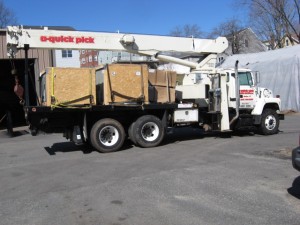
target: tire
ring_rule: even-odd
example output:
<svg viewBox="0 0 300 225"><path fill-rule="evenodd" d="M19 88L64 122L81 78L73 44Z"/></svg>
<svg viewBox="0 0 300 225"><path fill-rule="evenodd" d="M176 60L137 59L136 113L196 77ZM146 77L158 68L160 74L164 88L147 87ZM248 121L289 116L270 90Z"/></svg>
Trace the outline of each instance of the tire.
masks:
<svg viewBox="0 0 300 225"><path fill-rule="evenodd" d="M128 129L128 134L129 138L134 145L138 145L137 144L134 134L133 136L133 129L135 122L131 123L131 124Z"/></svg>
<svg viewBox="0 0 300 225"><path fill-rule="evenodd" d="M145 148L153 147L157 146L161 143L163 139L165 134L165 130L163 125L160 119L155 116L150 115L146 115L137 119L135 123L133 124L132 133L133 138L138 146Z"/></svg>
<svg viewBox="0 0 300 225"><path fill-rule="evenodd" d="M98 121L93 125L93 126L90 133L90 137L91 145L97 150L102 153L105 153L117 151L122 147L125 140L125 132L123 126L117 121L113 119L102 119Z"/></svg>
<svg viewBox="0 0 300 225"><path fill-rule="evenodd" d="M264 135L272 135L278 133L279 123L279 118L275 110L271 109L265 109L262 114L260 129L260 132Z"/></svg>

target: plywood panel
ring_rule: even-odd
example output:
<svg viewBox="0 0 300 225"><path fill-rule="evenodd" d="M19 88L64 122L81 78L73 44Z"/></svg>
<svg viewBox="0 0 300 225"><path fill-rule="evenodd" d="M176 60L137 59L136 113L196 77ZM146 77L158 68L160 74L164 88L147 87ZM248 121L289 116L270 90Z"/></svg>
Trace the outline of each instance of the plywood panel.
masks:
<svg viewBox="0 0 300 225"><path fill-rule="evenodd" d="M152 86L154 87L154 91L155 101L158 103L174 103L175 101L175 88L169 88L161 86Z"/></svg>
<svg viewBox="0 0 300 225"><path fill-rule="evenodd" d="M157 72L156 71L158 70L154 69L149 69L148 74L148 79L150 84L152 85L156 85L157 76Z"/></svg>
<svg viewBox="0 0 300 225"><path fill-rule="evenodd" d="M123 64L113 64L107 66L105 73L104 82L104 104L118 103L131 102L142 101L147 103L149 101L148 92L148 65Z"/></svg>
<svg viewBox="0 0 300 225"><path fill-rule="evenodd" d="M175 87L176 83L176 72L172 71L162 70L157 70L157 76L156 85L164 86Z"/></svg>
<svg viewBox="0 0 300 225"><path fill-rule="evenodd" d="M55 68L47 68L44 76L46 76L46 98L44 104L48 106L63 106L86 105L95 104L96 100L95 70L96 69L84 68Z"/></svg>
<svg viewBox="0 0 300 225"><path fill-rule="evenodd" d="M151 85L160 86L164 86L175 87L176 85L176 79L177 75L175 71L163 70L158 70L150 69L149 72L149 81Z"/></svg>

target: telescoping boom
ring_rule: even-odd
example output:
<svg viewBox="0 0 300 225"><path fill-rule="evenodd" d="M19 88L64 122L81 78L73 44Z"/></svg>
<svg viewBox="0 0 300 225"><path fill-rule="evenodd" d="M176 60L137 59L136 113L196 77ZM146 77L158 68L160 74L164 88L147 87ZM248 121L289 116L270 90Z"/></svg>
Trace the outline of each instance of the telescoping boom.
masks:
<svg viewBox="0 0 300 225"><path fill-rule="evenodd" d="M219 37L216 39L206 39L177 37L153 35L130 34L124 33L91 32L73 31L51 30L46 27L42 29L26 29L21 26L7 26L7 40L8 54L11 56L15 55L19 49L29 48L38 49L56 49L99 50L122 51L143 55L151 56L162 61L173 62L193 68L196 68L198 64L167 55L163 54L166 52L173 52L182 53L205 57L212 54L222 53L228 46L228 40L224 37Z"/></svg>

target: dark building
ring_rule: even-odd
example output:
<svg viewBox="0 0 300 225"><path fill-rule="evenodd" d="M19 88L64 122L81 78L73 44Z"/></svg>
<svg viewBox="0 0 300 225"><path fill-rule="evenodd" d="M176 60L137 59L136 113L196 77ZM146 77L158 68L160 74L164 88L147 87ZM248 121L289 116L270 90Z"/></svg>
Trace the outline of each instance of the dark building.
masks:
<svg viewBox="0 0 300 225"><path fill-rule="evenodd" d="M22 50L19 51L14 59L10 59L7 55L6 40L6 30L0 30L0 99L0 128L6 127L9 125L7 121L10 120L10 128L17 126L26 125L25 120L23 108L21 104L19 103L20 101L19 97L14 93L15 79L16 74L20 84L25 88L24 82L25 66L25 52ZM29 77L29 82L30 104L36 104L38 100L35 90L35 84L38 82L40 71L44 70L45 68L53 65L53 55L51 50L37 49L29 49L28 53L29 65L28 71ZM15 75L12 74L12 70L16 71Z"/></svg>
<svg viewBox="0 0 300 225"><path fill-rule="evenodd" d="M0 108L0 128L9 127L11 128L17 126L26 125L23 107L20 103L19 97L15 94L14 89L15 83L16 85L15 78L17 77L21 86L25 89L24 79L25 69L25 51L21 49L13 60L7 56L6 37L6 30L1 28L0 33ZM29 69L28 67L29 83L28 91L30 96L28 104L31 105L36 105L39 101L39 85L38 85L40 73L46 69L44 68L56 66L54 50L44 49L29 49L28 52ZM66 26L48 26L47 30L75 30L74 28ZM22 26L26 29L39 29L43 30L44 26ZM16 75L12 74L12 70L16 71Z"/></svg>
<svg viewBox="0 0 300 225"><path fill-rule="evenodd" d="M81 68L88 67L97 67L98 65L98 52L100 51L94 50L81 50L80 53L80 66Z"/></svg>

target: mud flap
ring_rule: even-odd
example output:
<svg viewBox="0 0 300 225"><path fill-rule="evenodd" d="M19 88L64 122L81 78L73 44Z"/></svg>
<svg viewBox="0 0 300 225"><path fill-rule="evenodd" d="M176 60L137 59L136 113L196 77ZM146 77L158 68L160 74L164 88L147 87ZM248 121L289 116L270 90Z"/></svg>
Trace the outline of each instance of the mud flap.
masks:
<svg viewBox="0 0 300 225"><path fill-rule="evenodd" d="M77 145L79 145L83 144L83 143L80 127L78 126L74 126L73 131L72 137L72 141Z"/></svg>

